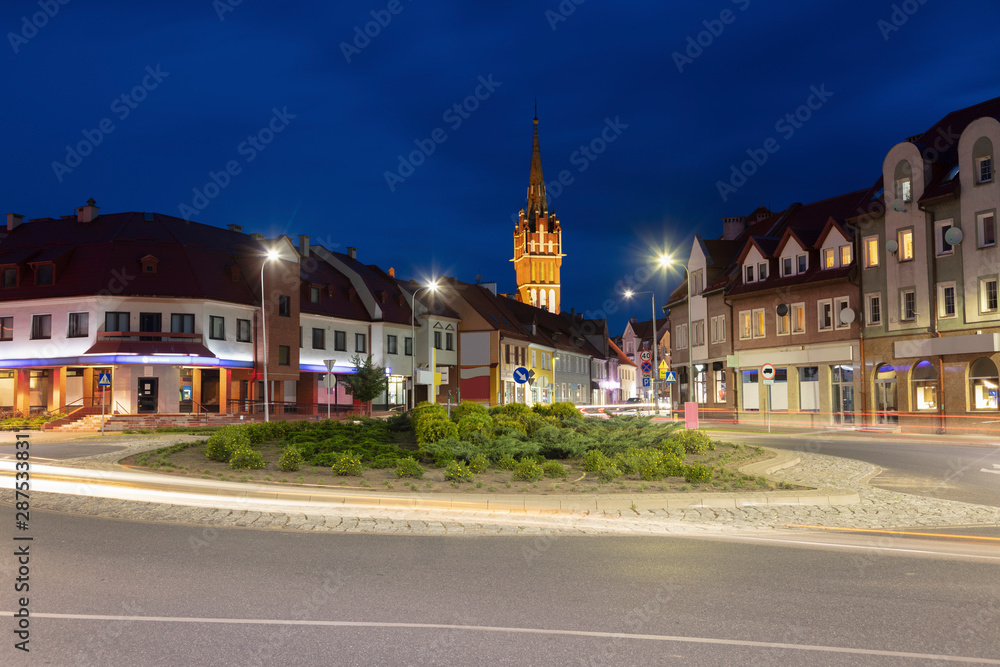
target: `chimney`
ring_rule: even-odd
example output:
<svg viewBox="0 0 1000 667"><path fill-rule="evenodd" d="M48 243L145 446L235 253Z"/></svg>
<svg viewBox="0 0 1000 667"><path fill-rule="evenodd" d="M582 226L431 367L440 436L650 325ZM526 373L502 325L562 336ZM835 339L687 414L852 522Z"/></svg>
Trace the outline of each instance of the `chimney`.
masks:
<svg viewBox="0 0 1000 667"><path fill-rule="evenodd" d="M742 216L735 216L733 217L727 217L723 218L723 240L730 240L735 239L742 234L746 227L746 218Z"/></svg>
<svg viewBox="0 0 1000 667"><path fill-rule="evenodd" d="M13 213L7 213L7 231L10 232L15 228L22 224L24 215Z"/></svg>
<svg viewBox="0 0 1000 667"><path fill-rule="evenodd" d="M495 296L497 295L497 282L486 282L481 284L481 286L487 289Z"/></svg>
<svg viewBox="0 0 1000 667"><path fill-rule="evenodd" d="M81 223L89 223L96 219L98 216L99 207L96 206L96 201L92 198L87 201L87 205L77 208L77 221Z"/></svg>
<svg viewBox="0 0 1000 667"><path fill-rule="evenodd" d="M308 258L310 255L310 235L303 235L299 234L299 254L303 257Z"/></svg>
<svg viewBox="0 0 1000 667"><path fill-rule="evenodd" d="M355 247L347 247L347 253L350 259L355 260L357 259L357 248Z"/></svg>
<svg viewBox="0 0 1000 667"><path fill-rule="evenodd" d="M256 241L264 240L264 235L260 233L252 233L250 236L252 240L258 240Z"/></svg>
<svg viewBox="0 0 1000 667"><path fill-rule="evenodd" d="M229 231L240 233L242 233L244 228L240 225L236 224L229 224L227 227Z"/></svg>

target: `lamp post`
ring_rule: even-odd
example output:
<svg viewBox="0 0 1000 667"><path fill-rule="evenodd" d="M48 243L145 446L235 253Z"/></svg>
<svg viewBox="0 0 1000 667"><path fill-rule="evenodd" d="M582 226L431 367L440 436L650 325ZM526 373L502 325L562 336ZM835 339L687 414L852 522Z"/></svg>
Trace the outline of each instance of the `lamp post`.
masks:
<svg viewBox="0 0 1000 667"><path fill-rule="evenodd" d="M660 260L661 265L667 267L678 266L684 270L687 287L687 334L688 364L688 396L689 402L694 396L694 374L693 351L692 313L691 292L691 284L690 275L687 266L676 261L672 258L668 256L663 256ZM679 382L678 384L678 398L680 398Z"/></svg>
<svg viewBox="0 0 1000 667"><path fill-rule="evenodd" d="M658 348L655 304L655 295L652 290L646 291L634 292L627 290L624 294L626 298L630 298L635 295L648 293L651 295L652 313L652 334L653 360L653 375L651 382L654 404L654 409L657 415L659 410L658 394L656 388L656 383L659 374L658 363Z"/></svg>
<svg viewBox="0 0 1000 667"><path fill-rule="evenodd" d="M410 303L411 307L411 376L410 407L411 411L415 406L415 389L416 385L415 370L416 345L415 336L415 299L417 294L423 290L436 291L438 288L438 283L436 279L430 284L418 287L411 295Z"/></svg>
<svg viewBox="0 0 1000 667"><path fill-rule="evenodd" d="M267 373L267 361L268 357L267 350L266 327L266 308L264 278L264 269L268 261L275 261L278 257L278 252L272 249L266 255L261 264L261 269L262 323L263 359L264 393L264 404L265 422L269 422L269 389Z"/></svg>

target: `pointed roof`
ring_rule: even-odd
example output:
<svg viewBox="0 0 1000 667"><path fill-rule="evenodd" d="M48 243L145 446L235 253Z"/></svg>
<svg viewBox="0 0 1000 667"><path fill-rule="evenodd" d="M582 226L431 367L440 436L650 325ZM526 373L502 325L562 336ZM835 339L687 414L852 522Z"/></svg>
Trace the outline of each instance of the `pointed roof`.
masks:
<svg viewBox="0 0 1000 667"><path fill-rule="evenodd" d="M527 220L531 231L535 231L536 222L539 218L548 214L545 184L542 170L538 132L538 121L537 113L533 121L533 142L526 211Z"/></svg>

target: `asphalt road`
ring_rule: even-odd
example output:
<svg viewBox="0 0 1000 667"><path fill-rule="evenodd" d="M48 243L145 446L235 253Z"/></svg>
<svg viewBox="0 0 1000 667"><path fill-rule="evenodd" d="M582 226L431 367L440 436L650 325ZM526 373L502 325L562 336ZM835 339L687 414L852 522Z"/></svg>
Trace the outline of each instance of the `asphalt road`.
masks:
<svg viewBox="0 0 1000 667"><path fill-rule="evenodd" d="M861 434L827 436L807 434L788 436L753 435L720 433L722 439L788 450L809 452L863 461L880 466L883 470L868 482L873 486L907 493L991 506L1000 508L1000 446L928 443L913 441L891 440L882 436L868 437Z"/></svg>
<svg viewBox="0 0 1000 667"><path fill-rule="evenodd" d="M7 665L386 665L409 664L619 665L634 664L721 665L872 665L959 664L935 661L935 655L965 656L1000 665L1000 559L995 550L947 542L925 549L925 543L896 536L851 537L856 546L805 533L782 541L663 538L394 536L304 533L130 522L33 511L31 522L30 655L13 650L13 618L6 617L0 663ZM0 579L6 587L16 577L11 557L6 557ZM9 613L15 596L9 591L0 608ZM931 554L932 550L976 556Z"/></svg>

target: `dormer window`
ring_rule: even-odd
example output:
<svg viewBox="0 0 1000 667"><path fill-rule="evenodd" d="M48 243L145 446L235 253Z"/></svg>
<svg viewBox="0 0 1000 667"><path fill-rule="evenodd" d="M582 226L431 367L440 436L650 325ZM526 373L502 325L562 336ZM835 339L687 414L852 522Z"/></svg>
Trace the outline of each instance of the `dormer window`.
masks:
<svg viewBox="0 0 1000 667"><path fill-rule="evenodd" d="M830 248L823 250L823 268L828 269L835 268L836 265L835 260L835 256L834 249Z"/></svg>
<svg viewBox="0 0 1000 667"><path fill-rule="evenodd" d="M40 286L43 285L52 285L54 280L54 266L50 263L36 265L35 270L35 284Z"/></svg>
<svg viewBox="0 0 1000 667"><path fill-rule="evenodd" d="M745 268L745 283L751 283L755 282L754 277L754 265L747 265Z"/></svg>
<svg viewBox="0 0 1000 667"><path fill-rule="evenodd" d="M757 269L758 280L762 281L766 280L768 274L767 269L768 266L766 262L757 264L758 271Z"/></svg>
<svg viewBox="0 0 1000 667"><path fill-rule="evenodd" d="M142 274L156 274L158 271L158 267L159 259L153 255L150 254L145 256L140 259L141 267Z"/></svg>
<svg viewBox="0 0 1000 667"><path fill-rule="evenodd" d="M2 269L2 286L5 288L18 286L18 271L17 267L6 267Z"/></svg>
<svg viewBox="0 0 1000 667"><path fill-rule="evenodd" d="M796 256L797 262L797 270L798 274L803 274L807 271L808 267L808 258L806 254L801 254Z"/></svg>
<svg viewBox="0 0 1000 667"><path fill-rule="evenodd" d="M310 302L316 304L314 303L319 303L320 297L320 288L317 286L310 286Z"/></svg>
<svg viewBox="0 0 1000 667"><path fill-rule="evenodd" d="M784 257L786 258L782 258L781 272L781 276L785 277L793 275L793 258L789 257Z"/></svg>

